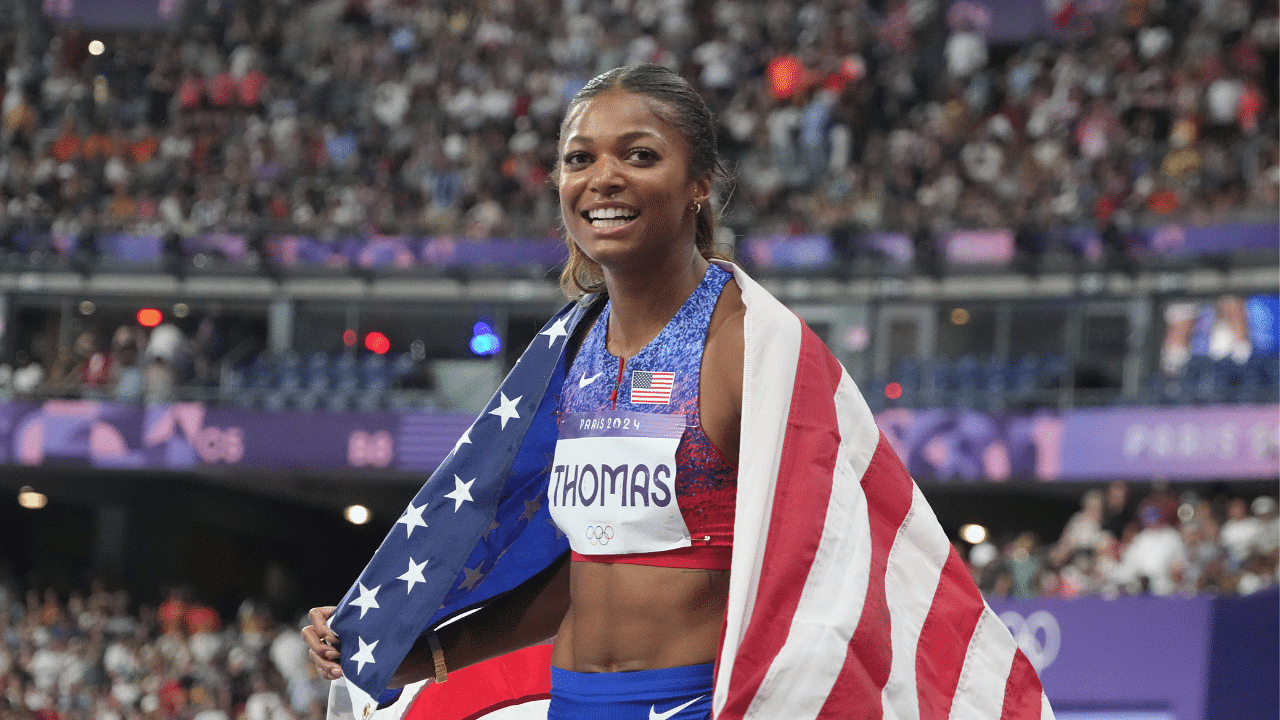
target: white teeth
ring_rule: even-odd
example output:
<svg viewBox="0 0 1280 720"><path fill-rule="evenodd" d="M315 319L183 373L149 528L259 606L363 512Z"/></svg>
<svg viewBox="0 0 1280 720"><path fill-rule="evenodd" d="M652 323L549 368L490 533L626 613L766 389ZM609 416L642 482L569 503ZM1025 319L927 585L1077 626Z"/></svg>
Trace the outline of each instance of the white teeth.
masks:
<svg viewBox="0 0 1280 720"><path fill-rule="evenodd" d="M632 219L636 216L631 211L615 207L609 207L592 210L587 213L588 220L597 225L601 225L601 221L606 221L620 218L624 221ZM612 227L617 226L617 223L613 223L606 226Z"/></svg>
<svg viewBox="0 0 1280 720"><path fill-rule="evenodd" d="M594 227L604 229L620 227L630 221L626 219L607 219L605 220L592 220L591 222Z"/></svg>

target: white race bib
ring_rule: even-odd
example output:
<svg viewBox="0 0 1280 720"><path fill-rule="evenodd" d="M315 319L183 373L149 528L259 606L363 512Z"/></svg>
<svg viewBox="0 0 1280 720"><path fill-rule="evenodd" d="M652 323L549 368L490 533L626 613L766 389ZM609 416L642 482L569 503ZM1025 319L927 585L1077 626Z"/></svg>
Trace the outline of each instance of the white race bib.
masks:
<svg viewBox="0 0 1280 720"><path fill-rule="evenodd" d="M683 414L644 413L625 411L562 414L549 484L550 515L558 527L567 535L572 549L581 555L604 555L659 552L690 546L690 537L675 496L676 451L687 424Z"/></svg>

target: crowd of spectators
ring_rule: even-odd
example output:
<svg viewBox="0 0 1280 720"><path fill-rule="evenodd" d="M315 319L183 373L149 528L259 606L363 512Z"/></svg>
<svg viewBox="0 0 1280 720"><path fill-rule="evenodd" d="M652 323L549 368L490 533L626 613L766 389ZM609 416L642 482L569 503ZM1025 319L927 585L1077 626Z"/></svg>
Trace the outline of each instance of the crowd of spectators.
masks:
<svg viewBox="0 0 1280 720"><path fill-rule="evenodd" d="M130 720L176 718L187 720L322 720L327 702L328 682L316 678L295 624L277 622L263 604L245 600L228 625L213 608L193 602L182 588L175 588L161 604L136 604L127 590L111 590L96 581L89 591L60 592L53 589L18 591L11 585L0 585L0 718L38 718L42 720Z"/></svg>
<svg viewBox="0 0 1280 720"><path fill-rule="evenodd" d="M1001 547L986 541L968 548L969 569L985 594L1015 597L1073 597L1085 595L1117 596L1139 594L1168 595L1246 595L1276 584L1280 565L1280 510L1273 496L1209 498L1188 491L1179 495L1167 486L1157 486L1148 494L1135 500L1127 483L1116 480L1104 488L1084 492L1079 510L1073 514L1057 540L1045 543L1033 532L1025 532Z"/></svg>
<svg viewBox="0 0 1280 720"><path fill-rule="evenodd" d="M43 720L129 720L175 718L190 720L320 720L327 702L328 683L316 678L297 629L304 618L282 623L266 603L246 599L228 621L182 586L171 587L160 604L138 604L127 592L94 580L87 592L19 587L12 577L0 585L0 718L37 717ZM1081 508L1067 523L1058 540L1042 544L1032 532L1001 540L1003 548L987 541L967 549L968 567L986 595L1018 598L1139 595L1247 595L1276 585L1280 526L1275 499L1269 496L1204 499L1158 487L1136 501L1125 482L1085 492Z"/></svg>
<svg viewBox="0 0 1280 720"><path fill-rule="evenodd" d="M569 97L595 73L623 63L657 62L680 69L712 104L737 182L724 219L733 236L830 232L854 255L863 230L898 229L926 237L953 227L1017 228L1021 251L1042 251L1046 228L1081 224L1101 230L1109 252L1126 253L1126 228L1153 217L1201 222L1230 220L1253 211L1270 221L1280 203L1280 146L1277 142L1277 51L1280 29L1275 0L1068 2L1042 36L997 44L988 39L992 13L953 11L971 5L882 0L787 2L655 0L501 0L489 3L373 0L184 3L170 30L94 35L69 23L0 30L0 66L5 69L0 161L0 221L43 225L64 238L103 228L147 228L182 234L277 227L328 238L344 232L543 237L559 234L558 208L548 182L561 114ZM90 39L105 40L102 54L89 54Z"/></svg>
<svg viewBox="0 0 1280 720"><path fill-rule="evenodd" d="M216 395L222 364L258 352L264 342L261 330L216 308L197 318L167 319L150 328L131 321L117 325L81 321L72 341L63 343L51 333L36 333L28 345L17 348L10 356L0 355L0 400L49 398L92 399L154 403Z"/></svg>

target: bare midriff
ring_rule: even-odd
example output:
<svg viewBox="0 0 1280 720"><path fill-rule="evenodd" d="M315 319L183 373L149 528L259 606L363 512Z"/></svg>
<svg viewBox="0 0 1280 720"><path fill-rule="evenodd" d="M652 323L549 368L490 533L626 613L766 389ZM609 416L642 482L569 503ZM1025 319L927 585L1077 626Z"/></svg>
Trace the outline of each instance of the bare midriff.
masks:
<svg viewBox="0 0 1280 720"><path fill-rule="evenodd" d="M578 672L621 672L687 666L715 662L728 595L729 571L648 566L619 563L572 562L570 572L570 605L556 637L552 666Z"/></svg>

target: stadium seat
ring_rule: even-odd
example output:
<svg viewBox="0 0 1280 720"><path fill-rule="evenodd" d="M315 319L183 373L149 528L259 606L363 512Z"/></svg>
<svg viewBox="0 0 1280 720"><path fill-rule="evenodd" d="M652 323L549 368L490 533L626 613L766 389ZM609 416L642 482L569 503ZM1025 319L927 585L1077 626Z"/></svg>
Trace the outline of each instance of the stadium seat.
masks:
<svg viewBox="0 0 1280 720"><path fill-rule="evenodd" d="M316 351L308 357L305 370L306 386L311 392L322 393L328 390L332 384L330 361L328 354L323 351Z"/></svg>
<svg viewBox="0 0 1280 720"><path fill-rule="evenodd" d="M985 385L985 379L981 363L976 355L966 354L956 359L951 368L949 383L952 402L960 407L971 408L976 408L980 405Z"/></svg>
<svg viewBox="0 0 1280 720"><path fill-rule="evenodd" d="M919 401L920 391L920 361L913 357L904 357L895 362L888 381L898 382L902 389L901 396L896 400L895 404L902 407L915 407Z"/></svg>
<svg viewBox="0 0 1280 720"><path fill-rule="evenodd" d="M357 371L357 361L355 355L350 353L344 353L331 361L331 373L332 387L342 392L351 392L358 388L360 383Z"/></svg>
<svg viewBox="0 0 1280 720"><path fill-rule="evenodd" d="M378 354L370 354L363 357L359 364L359 374L360 387L365 390L379 393L386 390L390 383L390 375L387 365L385 356Z"/></svg>

